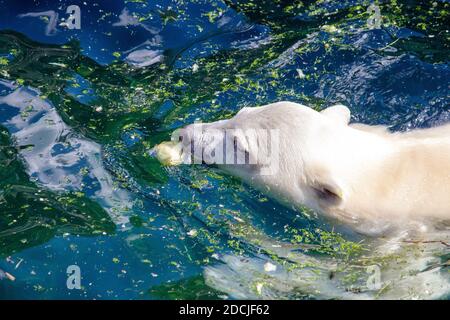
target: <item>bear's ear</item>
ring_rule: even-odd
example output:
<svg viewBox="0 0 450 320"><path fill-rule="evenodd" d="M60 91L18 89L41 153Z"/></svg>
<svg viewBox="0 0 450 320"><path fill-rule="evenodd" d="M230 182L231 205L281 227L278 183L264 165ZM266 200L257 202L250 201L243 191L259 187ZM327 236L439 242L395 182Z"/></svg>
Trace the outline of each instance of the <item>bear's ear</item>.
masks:
<svg viewBox="0 0 450 320"><path fill-rule="evenodd" d="M337 105L331 106L321 111L321 115L322 114L328 117L346 125L349 123L350 119L350 111L347 106L341 105Z"/></svg>
<svg viewBox="0 0 450 320"><path fill-rule="evenodd" d="M323 168L319 167L315 167L309 174L309 185L312 189L318 201L321 205L330 206L335 206L341 203L344 198L343 189L341 185L338 180L334 178L332 174L327 170Z"/></svg>

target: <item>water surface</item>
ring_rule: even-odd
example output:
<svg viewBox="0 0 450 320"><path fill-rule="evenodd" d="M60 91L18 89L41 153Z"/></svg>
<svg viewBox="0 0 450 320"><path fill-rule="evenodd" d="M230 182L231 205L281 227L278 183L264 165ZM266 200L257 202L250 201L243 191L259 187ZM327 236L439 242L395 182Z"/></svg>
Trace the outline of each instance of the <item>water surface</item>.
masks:
<svg viewBox="0 0 450 320"><path fill-rule="evenodd" d="M430 243L403 243L392 238L388 243L345 232L339 233L331 226L316 219L314 212L283 207L233 178L203 166L164 168L148 154L153 145L169 138L171 131L197 120L208 121L229 118L240 109L288 99L320 110L340 102L352 110L352 121L388 125L393 131L434 126L448 122L450 114L449 1L379 1L382 25L373 27L373 12L367 10L371 1L224 1L182 0L138 1L24 1L0 0L0 161L0 268L16 276L16 282L0 281L0 299L88 299L361 298L448 298L449 276L448 226L431 236ZM58 24L49 29L49 16L33 16L28 13L55 11L59 18L66 17L65 7L78 3L82 14L81 30L70 30ZM367 290L367 266L380 265L386 283L380 290ZM69 290L66 285L68 265L79 265L82 275L82 290Z"/></svg>

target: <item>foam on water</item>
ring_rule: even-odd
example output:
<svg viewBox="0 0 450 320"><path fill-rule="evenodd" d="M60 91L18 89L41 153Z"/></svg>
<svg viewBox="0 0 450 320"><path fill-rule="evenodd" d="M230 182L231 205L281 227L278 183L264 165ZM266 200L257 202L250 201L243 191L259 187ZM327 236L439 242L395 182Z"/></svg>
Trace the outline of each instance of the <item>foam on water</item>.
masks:
<svg viewBox="0 0 450 320"><path fill-rule="evenodd" d="M280 244L268 248L272 253L272 258L266 255L249 256L227 255L220 257L220 263L205 268L204 275L207 284L235 299L290 299L303 298L326 299L437 299L447 297L450 293L450 284L446 269L449 261L443 261L440 255L443 249L448 251L449 232L435 231L420 235L428 240L410 242L410 233L405 231L400 234L381 241L374 239L370 245L370 253L348 261L323 257L312 257L294 250L282 251ZM368 282L373 273L379 271L379 283L373 286L373 282ZM268 263L276 265L276 272L268 271L263 267ZM360 281L351 281L352 275L360 277Z"/></svg>

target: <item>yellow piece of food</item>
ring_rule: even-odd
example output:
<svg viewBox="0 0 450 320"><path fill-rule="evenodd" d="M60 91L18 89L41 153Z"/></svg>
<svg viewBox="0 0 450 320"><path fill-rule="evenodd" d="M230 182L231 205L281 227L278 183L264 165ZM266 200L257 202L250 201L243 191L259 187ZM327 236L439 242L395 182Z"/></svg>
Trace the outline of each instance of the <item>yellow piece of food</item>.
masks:
<svg viewBox="0 0 450 320"><path fill-rule="evenodd" d="M168 166L174 166L178 165L182 163L182 148L180 142L171 141L163 142L155 146L153 150L155 151L156 158L159 160L161 164Z"/></svg>

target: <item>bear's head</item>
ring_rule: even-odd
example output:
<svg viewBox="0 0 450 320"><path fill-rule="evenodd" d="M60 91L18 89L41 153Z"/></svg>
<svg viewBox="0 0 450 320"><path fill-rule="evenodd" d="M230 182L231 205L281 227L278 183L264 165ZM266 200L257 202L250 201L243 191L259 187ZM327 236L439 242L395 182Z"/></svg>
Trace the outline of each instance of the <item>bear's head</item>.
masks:
<svg viewBox="0 0 450 320"><path fill-rule="evenodd" d="M240 178L245 182L273 196L282 202L301 204L314 209L321 209L339 206L344 197L343 186L333 171L333 161L339 159L333 158L333 154L339 146L339 131L347 127L350 116L349 109L341 105L334 106L318 112L308 107L290 102L278 102L267 106L252 108L243 108L232 118L209 123L194 123L174 132L171 142L163 143L156 147L156 154L164 164L204 164L217 166L224 171Z"/></svg>

